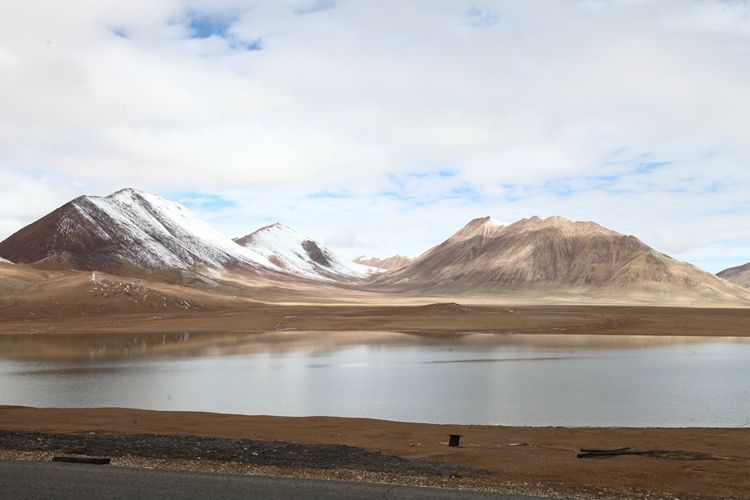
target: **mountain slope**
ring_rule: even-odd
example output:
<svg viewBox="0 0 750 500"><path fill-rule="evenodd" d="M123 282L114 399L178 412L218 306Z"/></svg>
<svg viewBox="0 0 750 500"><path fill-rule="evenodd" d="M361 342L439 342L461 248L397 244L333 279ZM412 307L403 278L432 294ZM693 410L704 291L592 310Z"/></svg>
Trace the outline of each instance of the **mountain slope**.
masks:
<svg viewBox="0 0 750 500"><path fill-rule="evenodd" d="M398 255L394 255L394 256L383 258L361 256L354 259L354 262L360 264L387 271L395 271L410 264L414 259L409 257Z"/></svg>
<svg viewBox="0 0 750 500"><path fill-rule="evenodd" d="M0 258L0 264L13 264L12 262L1 257Z"/></svg>
<svg viewBox="0 0 750 500"><path fill-rule="evenodd" d="M474 219L443 243L426 252L405 268L377 279L374 284L395 290L435 293L474 293L478 294L549 297L563 296L576 297L588 296L597 300L628 297L647 300L651 298L675 302L718 301L743 301L748 297L739 289L691 265L677 261L652 249L633 236L622 235L592 222L575 222L559 217L542 218L532 217L504 227L489 218Z"/></svg>
<svg viewBox="0 0 750 500"><path fill-rule="evenodd" d="M118 274L191 273L239 267L251 270L271 269L275 267L265 258L239 246L208 225L185 207L154 195L131 189L125 189L104 197L84 196L77 198L17 232L0 243L0 256L17 263L33 264L39 268L108 271Z"/></svg>
<svg viewBox="0 0 750 500"><path fill-rule="evenodd" d="M726 269L718 273L717 276L737 285L747 288L750 288L750 263L748 263L743 265Z"/></svg>
<svg viewBox="0 0 750 500"><path fill-rule="evenodd" d="M276 223L261 228L248 235L234 239L238 244L264 257L284 271L291 274L310 279L356 281L366 277L376 270L370 267L352 262L337 256L332 252L315 241L284 225Z"/></svg>

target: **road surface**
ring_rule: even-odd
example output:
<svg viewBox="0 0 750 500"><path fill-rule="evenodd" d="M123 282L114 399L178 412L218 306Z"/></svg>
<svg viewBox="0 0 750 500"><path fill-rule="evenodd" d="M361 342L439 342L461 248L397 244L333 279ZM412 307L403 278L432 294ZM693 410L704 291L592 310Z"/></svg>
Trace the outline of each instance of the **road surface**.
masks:
<svg viewBox="0 0 750 500"><path fill-rule="evenodd" d="M446 500L527 499L531 497L401 486L320 480L263 477L125 468L111 466L29 462L0 462L0 498L19 500L44 499L78 499L105 498L109 500L159 498L182 499L240 499L267 500L286 499L290 500L369 499L404 499L425 500L429 499Z"/></svg>

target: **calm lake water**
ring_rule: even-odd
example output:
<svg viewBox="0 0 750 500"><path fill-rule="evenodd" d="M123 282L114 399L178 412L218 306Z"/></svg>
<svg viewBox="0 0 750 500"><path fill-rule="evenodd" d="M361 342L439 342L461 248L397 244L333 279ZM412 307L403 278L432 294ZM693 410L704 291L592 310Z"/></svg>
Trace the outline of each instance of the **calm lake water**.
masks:
<svg viewBox="0 0 750 500"><path fill-rule="evenodd" d="M691 426L732 427L750 424L750 342L744 339L617 337L564 335L469 335L446 339L390 333L278 333L241 337L132 337L51 339L26 337L0 342L0 404L48 407L125 407L165 410L195 410L230 413L302 416L320 415L374 418L418 422L547 426Z"/></svg>

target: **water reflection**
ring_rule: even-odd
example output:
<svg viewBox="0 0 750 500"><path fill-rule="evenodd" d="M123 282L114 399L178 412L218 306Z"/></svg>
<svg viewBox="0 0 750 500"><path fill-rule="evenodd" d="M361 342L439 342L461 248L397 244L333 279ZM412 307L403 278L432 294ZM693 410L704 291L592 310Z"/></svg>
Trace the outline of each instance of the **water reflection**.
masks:
<svg viewBox="0 0 750 500"><path fill-rule="evenodd" d="M66 407L112 406L170 410L189 410L252 414L353 416L424 422L523 425L699 426L734 426L746 424L750 409L750 342L743 339L672 337L553 335L464 335L445 337L378 332L277 332L258 335L194 335L22 336L0 338L0 404Z"/></svg>
<svg viewBox="0 0 750 500"><path fill-rule="evenodd" d="M737 338L613 335L539 334L499 334L477 333L441 335L397 333L393 332L350 331L346 332L272 332L256 334L187 333L107 334L36 334L0 335L0 359L54 360L143 358L147 357L224 356L255 354L274 356L290 353L303 353L309 357L327 357L340 350L358 348L366 352L423 346L461 350L465 352L477 352L505 347L534 351L541 349L564 350L596 350L609 348L628 349L651 348L663 346L747 343L745 339ZM487 362L492 360L481 358L476 361Z"/></svg>

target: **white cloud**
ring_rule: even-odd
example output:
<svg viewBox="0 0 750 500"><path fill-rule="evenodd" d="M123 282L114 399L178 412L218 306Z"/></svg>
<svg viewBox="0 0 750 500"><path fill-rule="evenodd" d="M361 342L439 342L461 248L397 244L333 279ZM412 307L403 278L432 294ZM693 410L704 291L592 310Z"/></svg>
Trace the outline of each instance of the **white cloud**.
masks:
<svg viewBox="0 0 750 500"><path fill-rule="evenodd" d="M503 220L540 213L593 219L635 234L669 252L702 261L717 260L718 241L736 241L731 254L750 259L747 192L750 188L750 99L750 5L746 2L676 0L652 1L398 1L368 2L155 0L32 1L0 4L0 167L4 173L0 204L0 238L85 188L103 193L128 185L172 195L190 191L230 196L238 205L203 212L229 233L248 232L252 223L280 219L348 252L417 253L473 216L494 215ZM226 15L235 20L224 35L190 39L189 12ZM411 179L405 186L395 186L390 175L447 170L456 176ZM633 171L643 162L671 162L669 167L638 174ZM56 195L33 180L36 171L55 180ZM310 197L323 190L348 193L347 198ZM262 51L242 48L262 39ZM572 192L562 196L560 178Z"/></svg>

